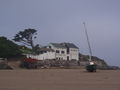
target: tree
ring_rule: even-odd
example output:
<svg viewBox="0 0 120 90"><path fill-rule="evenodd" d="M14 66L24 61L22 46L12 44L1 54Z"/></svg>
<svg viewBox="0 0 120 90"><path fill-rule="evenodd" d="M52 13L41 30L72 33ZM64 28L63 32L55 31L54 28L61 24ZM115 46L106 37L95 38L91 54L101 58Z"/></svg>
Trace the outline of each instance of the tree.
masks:
<svg viewBox="0 0 120 90"><path fill-rule="evenodd" d="M39 44L38 44L34 46L33 50L34 54L39 54L39 48L40 50Z"/></svg>
<svg viewBox="0 0 120 90"><path fill-rule="evenodd" d="M0 58L7 58L21 55L21 51L19 50L19 46L6 38L7 37L0 37Z"/></svg>
<svg viewBox="0 0 120 90"><path fill-rule="evenodd" d="M15 35L13 40L17 42L23 43L23 44L31 47L33 51L34 49L34 45L33 41L36 37L37 33L36 34L37 30L33 29L25 29L24 31L20 31L19 33Z"/></svg>

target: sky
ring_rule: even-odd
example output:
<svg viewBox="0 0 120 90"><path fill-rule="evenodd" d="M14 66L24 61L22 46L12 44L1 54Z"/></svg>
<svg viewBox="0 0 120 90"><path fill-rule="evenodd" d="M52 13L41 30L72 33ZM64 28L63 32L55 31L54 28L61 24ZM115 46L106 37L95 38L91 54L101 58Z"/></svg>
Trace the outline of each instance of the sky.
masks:
<svg viewBox="0 0 120 90"><path fill-rule="evenodd" d="M11 40L12 40L15 35L16 34L20 31L22 31L29 28L36 29L38 34L35 43L38 44L42 45L46 45L52 42L55 43L68 42L73 43L79 47L80 51L80 53L88 55L89 53L88 45L87 44L83 22L87 23L86 24L87 29L89 37L92 50L93 56L96 56L104 60L110 65L115 65L120 66L120 0L0 0L0 36L4 36Z"/></svg>

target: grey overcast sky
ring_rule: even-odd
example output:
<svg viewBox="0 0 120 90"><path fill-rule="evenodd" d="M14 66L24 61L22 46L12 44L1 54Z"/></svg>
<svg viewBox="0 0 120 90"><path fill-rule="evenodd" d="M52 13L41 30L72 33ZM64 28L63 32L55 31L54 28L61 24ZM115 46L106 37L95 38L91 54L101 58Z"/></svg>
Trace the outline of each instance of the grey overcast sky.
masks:
<svg viewBox="0 0 120 90"><path fill-rule="evenodd" d="M85 20L87 27L89 36L91 44L93 55L103 59L110 65L115 65L120 66L120 0L0 0L0 36L4 36L10 38L8 39L12 39L15 34L20 31L29 28L33 28L39 31L37 36L36 43L40 44L41 45L46 45L51 42L70 42L75 44L80 48L80 52L83 54L89 54L88 48L87 44L84 30L83 23Z"/></svg>

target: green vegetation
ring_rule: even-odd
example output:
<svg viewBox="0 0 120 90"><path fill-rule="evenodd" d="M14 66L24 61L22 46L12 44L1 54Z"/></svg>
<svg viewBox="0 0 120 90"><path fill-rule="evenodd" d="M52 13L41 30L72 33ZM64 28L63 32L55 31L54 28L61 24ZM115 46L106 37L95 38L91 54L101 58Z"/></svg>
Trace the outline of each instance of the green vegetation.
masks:
<svg viewBox="0 0 120 90"><path fill-rule="evenodd" d="M32 49L29 48L25 46L20 46L20 48L19 48L22 53L25 54L31 54L32 53Z"/></svg>
<svg viewBox="0 0 120 90"><path fill-rule="evenodd" d="M9 40L5 37L0 37L0 58L8 58L21 55L21 51L19 50L19 46L13 42Z"/></svg>

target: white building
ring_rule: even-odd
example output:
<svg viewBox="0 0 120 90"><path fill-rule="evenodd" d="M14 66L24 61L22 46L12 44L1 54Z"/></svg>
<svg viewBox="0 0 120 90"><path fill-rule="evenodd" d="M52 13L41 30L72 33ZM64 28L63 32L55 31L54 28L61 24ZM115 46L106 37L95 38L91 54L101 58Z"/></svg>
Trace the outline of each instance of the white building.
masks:
<svg viewBox="0 0 120 90"><path fill-rule="evenodd" d="M26 55L28 59L30 57L31 58L39 60L44 60L51 59L55 59L55 51L52 49L46 48L42 48L39 50L39 54L38 55L28 54Z"/></svg>
<svg viewBox="0 0 120 90"><path fill-rule="evenodd" d="M51 43L47 46L45 47L47 48L41 48L40 50L40 54L38 55L26 55L29 57L40 60L51 59L66 60L79 60L79 48L72 43Z"/></svg>
<svg viewBox="0 0 120 90"><path fill-rule="evenodd" d="M54 50L55 52L55 59L57 59L62 60L60 59L64 60L67 60L66 53L67 53L66 48L66 47L60 44L56 43L51 43L46 47L49 48L50 48Z"/></svg>

